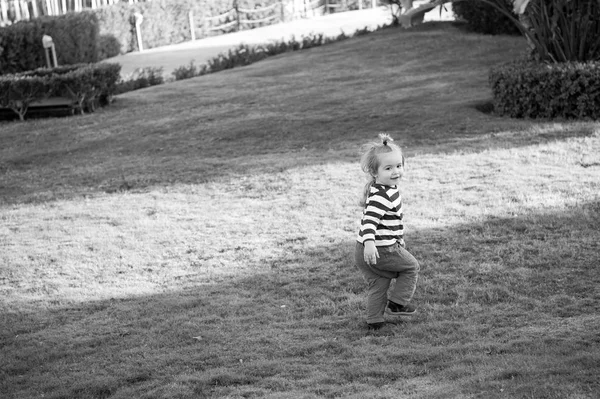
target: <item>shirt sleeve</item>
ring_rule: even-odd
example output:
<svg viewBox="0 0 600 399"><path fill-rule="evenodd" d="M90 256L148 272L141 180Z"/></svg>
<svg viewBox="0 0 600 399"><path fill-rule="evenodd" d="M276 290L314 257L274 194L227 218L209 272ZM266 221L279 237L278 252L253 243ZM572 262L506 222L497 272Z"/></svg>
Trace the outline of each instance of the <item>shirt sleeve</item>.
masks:
<svg viewBox="0 0 600 399"><path fill-rule="evenodd" d="M377 227L380 224L383 217L391 208L392 204L388 197L384 193L378 192L372 195L367 199L367 203L363 212L363 216L361 222L361 234L363 238L363 242L371 240L374 241L375 239Z"/></svg>

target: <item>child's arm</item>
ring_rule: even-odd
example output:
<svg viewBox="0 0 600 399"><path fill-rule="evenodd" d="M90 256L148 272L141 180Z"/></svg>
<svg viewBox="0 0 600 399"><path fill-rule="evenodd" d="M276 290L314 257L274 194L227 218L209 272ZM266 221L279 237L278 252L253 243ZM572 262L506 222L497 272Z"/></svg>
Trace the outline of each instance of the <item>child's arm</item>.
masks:
<svg viewBox="0 0 600 399"><path fill-rule="evenodd" d="M367 264L371 265L375 265L379 256L375 241L377 228L385 214L393 207L393 203L387 194L381 192L370 197L363 214L363 217L361 221L361 232L363 237L364 253L364 259Z"/></svg>

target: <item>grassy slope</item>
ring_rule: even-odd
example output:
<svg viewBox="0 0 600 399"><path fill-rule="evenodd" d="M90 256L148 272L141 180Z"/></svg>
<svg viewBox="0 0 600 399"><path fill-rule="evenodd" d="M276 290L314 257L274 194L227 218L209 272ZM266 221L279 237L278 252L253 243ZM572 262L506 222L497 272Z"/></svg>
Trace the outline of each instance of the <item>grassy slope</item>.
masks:
<svg viewBox="0 0 600 399"><path fill-rule="evenodd" d="M117 398L277 397L436 398L483 397L590 398L600 389L598 337L599 192L600 136L597 123L516 121L479 113L473 105L489 99L487 72L490 65L515 56L524 47L520 39L464 34L445 24L433 24L414 31L389 30L304 52L287 54L248 67L122 95L113 106L89 116L0 125L0 188L4 205L0 211L0 289L2 296L0 390L10 397ZM390 132L406 149L410 169L405 184L409 246L424 266L415 301L421 312L409 323L395 323L372 335L363 326L364 284L352 264L352 250L360 209L355 205L364 180L357 164L357 147L380 131Z"/></svg>

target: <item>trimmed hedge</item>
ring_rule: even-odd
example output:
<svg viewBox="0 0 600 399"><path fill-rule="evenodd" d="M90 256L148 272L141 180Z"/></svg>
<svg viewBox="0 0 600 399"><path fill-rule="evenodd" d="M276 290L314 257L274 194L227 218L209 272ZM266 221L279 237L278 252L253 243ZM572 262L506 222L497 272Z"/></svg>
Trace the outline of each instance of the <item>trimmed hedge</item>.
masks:
<svg viewBox="0 0 600 399"><path fill-rule="evenodd" d="M120 76L121 64L109 63L101 63L97 64L81 64L62 66L50 69L46 68L41 68L23 73L4 75L0 76L0 108L7 108L13 110L23 121L30 106L34 103L53 97L63 97L71 100L73 108L83 114L84 111L93 112L97 105L107 105L115 93Z"/></svg>
<svg viewBox="0 0 600 399"><path fill-rule="evenodd" d="M46 34L52 37L54 42L59 65L83 63L93 63L98 61L98 37L99 27L97 17L91 12L82 12L50 17L44 17L28 21L22 21L8 27L0 28L0 74L8 74L37 69L46 65L45 51L42 45L42 36Z"/></svg>
<svg viewBox="0 0 600 399"><path fill-rule="evenodd" d="M497 114L518 118L555 118L578 119L600 119L600 62L547 64L528 61L517 61L500 65L491 69L489 78L494 98L494 109Z"/></svg>
<svg viewBox="0 0 600 399"><path fill-rule="evenodd" d="M452 3L453 12L457 18L465 21L469 30L479 33L496 35L501 34L520 35L521 33L517 26L505 15L490 5L478 0L460 0ZM514 17L518 19L518 17L512 10L512 0L492 0L497 4L509 10L513 13Z"/></svg>

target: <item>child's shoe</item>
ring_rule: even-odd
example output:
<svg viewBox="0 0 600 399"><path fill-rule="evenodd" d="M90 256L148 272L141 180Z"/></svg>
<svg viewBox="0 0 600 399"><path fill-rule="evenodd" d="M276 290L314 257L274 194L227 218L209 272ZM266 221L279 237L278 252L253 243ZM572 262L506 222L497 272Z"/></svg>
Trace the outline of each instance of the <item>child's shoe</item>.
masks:
<svg viewBox="0 0 600 399"><path fill-rule="evenodd" d="M416 312L416 308L409 304L403 305L398 304L388 300L388 304L385 311L388 315L395 316L413 316Z"/></svg>
<svg viewBox="0 0 600 399"><path fill-rule="evenodd" d="M378 330L385 326L385 322L377 322L375 323L367 323L367 326L369 330Z"/></svg>

